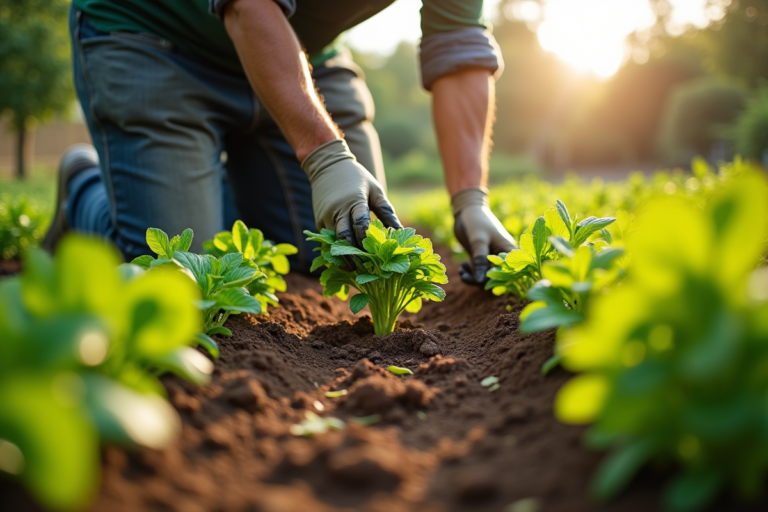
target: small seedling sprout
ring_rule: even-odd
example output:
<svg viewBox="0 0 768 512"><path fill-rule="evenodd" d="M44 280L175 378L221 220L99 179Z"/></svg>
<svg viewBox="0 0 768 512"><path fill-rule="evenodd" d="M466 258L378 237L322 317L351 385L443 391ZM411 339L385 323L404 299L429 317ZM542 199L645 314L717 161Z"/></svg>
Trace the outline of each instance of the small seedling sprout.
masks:
<svg viewBox="0 0 768 512"><path fill-rule="evenodd" d="M413 373L410 369L401 367L394 366L390 366L386 369L390 372L396 375L413 375Z"/></svg>

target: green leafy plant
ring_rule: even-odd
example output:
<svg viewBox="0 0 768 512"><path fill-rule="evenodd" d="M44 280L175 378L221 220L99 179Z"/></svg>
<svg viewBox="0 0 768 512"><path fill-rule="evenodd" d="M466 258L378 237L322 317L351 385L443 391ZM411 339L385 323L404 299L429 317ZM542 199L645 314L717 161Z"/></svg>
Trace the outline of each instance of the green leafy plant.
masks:
<svg viewBox="0 0 768 512"><path fill-rule="evenodd" d="M355 315L366 306L370 308L376 334L382 336L393 332L398 318L403 311L416 312L422 307L422 300L442 301L445 296L444 290L436 285L447 283L444 266L440 261L440 256L434 253L430 240L420 236L411 228L396 229L386 228L377 220L371 224L362 243L363 249L358 249L345 240L337 240L335 232L325 229L318 234L305 231L309 241L320 242L320 255L313 261L312 270L326 266L320 278L326 297L337 295L345 301L351 287L361 292L350 299L350 308ZM345 257L353 261L353 265L348 265Z"/></svg>
<svg viewBox="0 0 768 512"><path fill-rule="evenodd" d="M607 247L597 252L593 246L585 245L575 250L553 236L551 242L561 254L560 259L556 261L548 261L542 268L543 279L532 286L526 295L532 302L523 309L520 316L522 333L530 333L552 328L558 328L558 336L562 335L562 329L575 325L584 320L593 296L606 293L623 275L623 269L618 263L624 251L620 249ZM561 356L556 353L543 366L542 371L545 375L560 363Z"/></svg>
<svg viewBox="0 0 768 512"><path fill-rule="evenodd" d="M27 250L38 245L44 235L44 230L47 225L48 211L39 207L35 202L23 196L18 198L3 195L0 199L0 258L7 259L14 259L22 257Z"/></svg>
<svg viewBox="0 0 768 512"><path fill-rule="evenodd" d="M251 295L259 301L263 314L267 313L269 304L276 308L280 302L275 292L285 292L287 287L285 281L282 276L288 274L290 270L290 265L287 257L298 252L296 247L288 243L275 244L271 241L265 240L262 232L257 229L250 229L239 219L233 226L232 231L225 231L217 234L213 240L204 242L203 246L206 252L220 258L227 254L242 253L244 259L249 259L253 261L264 275L256 277L247 287Z"/></svg>
<svg viewBox="0 0 768 512"><path fill-rule="evenodd" d="M543 266L545 262L559 258L561 253L558 249L566 250L577 248L587 243L590 238L599 231L604 243L609 243L612 239L610 232L605 228L616 220L612 217L600 218L590 216L581 221L571 217L565 204L558 199L556 208L547 210L543 216L537 218L520 236L519 248L507 253L487 256L492 265L487 274L489 279L485 287L497 295L512 294L520 298L524 298L532 286L542 279Z"/></svg>
<svg viewBox="0 0 768 512"><path fill-rule="evenodd" d="M174 408L163 398L166 394L157 376L168 371L196 383L207 383L213 366L208 359L188 346L201 321L195 303L200 294L188 278L176 272L126 272L118 267L120 260L116 250L99 241L72 235L61 242L55 260L37 248L26 253L22 275L0 281L0 470L17 475L44 506L55 509L83 508L97 488L99 464L98 440L159 448L174 438L181 425Z"/></svg>
<svg viewBox="0 0 768 512"><path fill-rule="evenodd" d="M557 342L564 368L579 373L560 390L554 408L561 421L577 424L594 423L587 438L593 446L613 449L594 479L593 493L602 499L615 496L644 464L654 461L680 468L666 487L663 500L668 511L698 510L728 487L749 498L762 490L768 466L768 417L765 400L768 393L768 281L765 268L753 273L766 249L768 230L768 185L759 170L752 170L732 179L702 208L697 202L679 199L656 200L639 217L637 230L626 240L631 259L626 280L607 294L594 299L585 322L567 331Z"/></svg>
<svg viewBox="0 0 768 512"><path fill-rule="evenodd" d="M130 263L145 269L168 265L172 268L182 268L198 285L202 293L202 299L198 304L203 314L203 331L195 335L195 340L215 358L219 355L218 345L210 336L214 334L232 336L232 332L223 325L231 314L247 313L258 314L262 312L260 302L250 295L246 287L255 279L265 276L251 259L244 259L242 253L231 253L218 258L211 255L199 255L187 252L193 240L193 231L189 229L171 239L161 230L150 227L147 231L147 241L151 250L158 255L157 260L147 255L136 258Z"/></svg>

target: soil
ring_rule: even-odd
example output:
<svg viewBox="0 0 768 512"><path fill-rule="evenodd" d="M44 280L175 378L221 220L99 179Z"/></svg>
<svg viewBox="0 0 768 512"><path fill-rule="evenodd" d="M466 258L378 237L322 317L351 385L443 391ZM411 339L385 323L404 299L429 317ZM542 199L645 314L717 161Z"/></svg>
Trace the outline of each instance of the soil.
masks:
<svg viewBox="0 0 768 512"><path fill-rule="evenodd" d="M369 316L353 316L344 302L323 298L316 279L291 275L279 309L270 309L269 317L236 316L227 323L234 337L218 339L222 350L210 385L198 388L173 377L164 380L171 400L183 419L183 433L173 445L161 451L106 448L103 453L102 488L92 506L92 511L231 511L288 512L357 510L374 512L395 511L559 512L600 511L645 512L657 509L664 476L643 472L616 501L599 505L590 500L586 489L602 456L581 446L582 429L561 424L554 419L551 405L556 391L570 376L560 368L543 377L539 368L552 355L553 331L524 336L518 330L521 305L460 283L456 266L450 266L446 302L425 304L420 314L403 316L399 329L389 337L375 337ZM307 412L343 420L347 427L308 438L292 436L290 427L303 421ZM0 494L11 511L35 508L19 487L0 481ZM738 507L726 499L711 510L766 510L766 502ZM493 392L479 384L484 377L498 376L500 388ZM415 375L402 377L386 371L388 365L411 368ZM325 392L347 390L344 396L327 398Z"/></svg>

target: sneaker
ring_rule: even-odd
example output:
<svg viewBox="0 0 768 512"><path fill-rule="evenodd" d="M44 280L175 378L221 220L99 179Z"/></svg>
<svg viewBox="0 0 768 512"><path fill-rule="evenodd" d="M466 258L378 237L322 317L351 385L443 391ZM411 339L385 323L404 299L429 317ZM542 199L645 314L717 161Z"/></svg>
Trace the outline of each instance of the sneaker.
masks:
<svg viewBox="0 0 768 512"><path fill-rule="evenodd" d="M98 156L93 146L84 144L77 144L68 148L61 160L58 170L58 179L56 205L54 217L40 246L52 255L62 236L70 229L67 218L66 209L69 191L68 184L73 177L84 170L99 166Z"/></svg>

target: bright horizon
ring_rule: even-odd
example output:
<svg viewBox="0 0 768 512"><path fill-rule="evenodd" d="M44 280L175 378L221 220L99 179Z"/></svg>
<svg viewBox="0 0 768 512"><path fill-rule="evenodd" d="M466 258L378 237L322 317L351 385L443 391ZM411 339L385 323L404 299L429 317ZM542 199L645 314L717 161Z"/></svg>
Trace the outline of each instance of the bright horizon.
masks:
<svg viewBox="0 0 768 512"><path fill-rule="evenodd" d="M632 57L641 62L648 57L641 55L630 56L625 44L625 38L634 31L649 28L655 20L647 0L545 0L543 10L533 0L518 0L509 7L505 15L529 22L535 29L542 48L554 54L577 72L588 72L606 78L614 74L626 60ZM402 40L416 44L420 37L420 16L421 0L397 0L394 4L348 33L347 40L352 47L363 52L389 55ZM687 25L704 27L712 20L721 18L723 10L717 7L707 7L707 0L671 0L673 7L670 23L667 28L672 33L681 33ZM486 15L491 22L496 17L499 0L486 0Z"/></svg>

